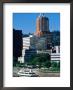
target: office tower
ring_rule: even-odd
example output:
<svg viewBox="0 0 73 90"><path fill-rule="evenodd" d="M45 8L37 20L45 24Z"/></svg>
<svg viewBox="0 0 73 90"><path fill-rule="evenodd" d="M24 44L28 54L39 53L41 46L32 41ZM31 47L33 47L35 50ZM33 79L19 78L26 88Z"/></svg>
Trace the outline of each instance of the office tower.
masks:
<svg viewBox="0 0 73 90"><path fill-rule="evenodd" d="M24 63L25 59L24 61L25 51L28 50L30 47L30 37L32 36L27 35L23 35L22 40L23 43L22 48L22 56L20 57L18 57L18 61L21 63Z"/></svg>
<svg viewBox="0 0 73 90"><path fill-rule="evenodd" d="M35 39L33 35L30 35L26 34L28 35L23 35L23 39L22 37L23 43L22 52L22 56L20 57L18 57L18 61L21 63L23 63L29 61L28 59L30 58L32 54L36 53L34 41L36 41L33 39Z"/></svg>
<svg viewBox="0 0 73 90"><path fill-rule="evenodd" d="M60 46L60 32L58 31L54 31L52 32L51 32L52 44L54 46Z"/></svg>
<svg viewBox="0 0 73 90"><path fill-rule="evenodd" d="M38 39L36 43L36 49L39 50L46 50L47 48L47 42L45 37L42 37L38 38Z"/></svg>
<svg viewBox="0 0 73 90"><path fill-rule="evenodd" d="M22 55L22 30L17 30L13 29L13 63L17 63L18 60L16 59Z"/></svg>
<svg viewBox="0 0 73 90"><path fill-rule="evenodd" d="M49 20L44 14L40 14L37 18L36 23L36 34L35 32L36 36L42 36L49 33Z"/></svg>
<svg viewBox="0 0 73 90"><path fill-rule="evenodd" d="M48 16L47 18L44 14L40 14L37 18L36 23L36 30L35 34L36 36L41 38L44 37L46 41L45 45L46 44L45 46L47 46L47 49L50 49L51 43L51 34L49 28L49 21Z"/></svg>

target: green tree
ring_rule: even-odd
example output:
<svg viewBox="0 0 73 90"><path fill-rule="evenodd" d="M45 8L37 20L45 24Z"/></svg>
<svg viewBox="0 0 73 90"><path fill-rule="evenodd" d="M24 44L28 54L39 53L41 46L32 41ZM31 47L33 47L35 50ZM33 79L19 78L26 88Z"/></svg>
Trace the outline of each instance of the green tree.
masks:
<svg viewBox="0 0 73 90"><path fill-rule="evenodd" d="M44 65L45 67L49 68L51 66L51 62L50 61L46 61Z"/></svg>
<svg viewBox="0 0 73 90"><path fill-rule="evenodd" d="M51 66L55 68L56 66L57 68L57 62L55 61L53 61L51 65Z"/></svg>
<svg viewBox="0 0 73 90"><path fill-rule="evenodd" d="M57 65L58 67L59 69L60 67L60 60Z"/></svg>
<svg viewBox="0 0 73 90"><path fill-rule="evenodd" d="M50 55L48 54L35 54L37 55L32 55L31 60L30 58L30 63L33 65L39 65L39 68L43 67L41 66L50 67L51 63L50 62Z"/></svg>

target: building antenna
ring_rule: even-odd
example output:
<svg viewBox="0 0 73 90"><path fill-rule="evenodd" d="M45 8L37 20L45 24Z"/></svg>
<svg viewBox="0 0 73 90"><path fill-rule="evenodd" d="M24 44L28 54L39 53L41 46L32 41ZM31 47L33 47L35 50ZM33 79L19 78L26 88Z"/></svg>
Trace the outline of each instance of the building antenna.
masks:
<svg viewBox="0 0 73 90"><path fill-rule="evenodd" d="M44 13L40 13L39 17L44 17L45 16Z"/></svg>
<svg viewBox="0 0 73 90"><path fill-rule="evenodd" d="M43 18L45 16L43 12L42 14Z"/></svg>
<svg viewBox="0 0 73 90"><path fill-rule="evenodd" d="M42 15L42 13L40 13L39 17L43 16Z"/></svg>

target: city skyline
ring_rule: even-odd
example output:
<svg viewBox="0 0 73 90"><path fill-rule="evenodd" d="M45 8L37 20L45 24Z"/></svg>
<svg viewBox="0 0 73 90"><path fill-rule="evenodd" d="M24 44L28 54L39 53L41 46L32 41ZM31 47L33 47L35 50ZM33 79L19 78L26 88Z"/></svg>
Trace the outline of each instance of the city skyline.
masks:
<svg viewBox="0 0 73 90"><path fill-rule="evenodd" d="M14 13L13 20L14 27L13 32L13 77L47 77L51 76L53 77L57 76L55 77L60 77L60 32L49 32L53 30L51 29L54 29L54 31L59 31L60 29L60 14L58 13L53 13L55 14L51 13L51 14L48 13L44 15L44 13L40 14L42 13L29 13L31 14L27 13L23 14L19 13L19 15L17 12L15 15ZM22 68L19 70L17 70L17 68Z"/></svg>
<svg viewBox="0 0 73 90"><path fill-rule="evenodd" d="M41 14L39 13L13 13L13 28L17 30L22 30L23 35L24 34L33 33L36 31L36 21L37 17ZM53 30L58 31L60 31L60 13L46 13L44 14L47 18L48 16L49 22L49 30L51 31L55 31Z"/></svg>

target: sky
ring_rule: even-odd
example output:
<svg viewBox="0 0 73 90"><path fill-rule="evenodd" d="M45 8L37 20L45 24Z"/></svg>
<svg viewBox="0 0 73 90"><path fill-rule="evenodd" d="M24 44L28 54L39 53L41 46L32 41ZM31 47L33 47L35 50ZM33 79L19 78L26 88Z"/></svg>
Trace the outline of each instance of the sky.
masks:
<svg viewBox="0 0 73 90"><path fill-rule="evenodd" d="M13 28L17 30L22 30L23 34L34 33L36 30L36 21L37 17L41 14L39 13L13 13ZM45 16L48 17L49 21L49 30L52 31L60 31L60 13L44 13Z"/></svg>

